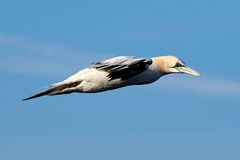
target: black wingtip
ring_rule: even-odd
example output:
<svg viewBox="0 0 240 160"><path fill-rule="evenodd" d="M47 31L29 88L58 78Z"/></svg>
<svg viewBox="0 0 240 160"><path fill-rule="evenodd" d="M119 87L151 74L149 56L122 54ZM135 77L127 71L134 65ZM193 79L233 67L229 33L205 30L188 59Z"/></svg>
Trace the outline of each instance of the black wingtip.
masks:
<svg viewBox="0 0 240 160"><path fill-rule="evenodd" d="M32 99L31 97L29 97L27 98L21 100L24 101Z"/></svg>
<svg viewBox="0 0 240 160"><path fill-rule="evenodd" d="M21 100L24 101L32 99L33 99L38 97L40 97L35 95L24 99Z"/></svg>
<svg viewBox="0 0 240 160"><path fill-rule="evenodd" d="M26 99L22 99L22 101L25 101L30 99L28 98L24 98Z"/></svg>
<svg viewBox="0 0 240 160"><path fill-rule="evenodd" d="M67 88L75 87L81 83L83 81L76 81L78 82L73 82L69 83L54 87L55 88L50 88L50 89L36 94L27 98L21 100L24 101L36 98L43 96L45 96L50 95L48 96L55 95L69 93L71 93L67 91L63 92L61 91Z"/></svg>
<svg viewBox="0 0 240 160"><path fill-rule="evenodd" d="M24 99L21 100L24 101L36 98L43 96L49 95L54 91L54 87L53 89L49 89L49 90L38 93L32 96L28 97Z"/></svg>

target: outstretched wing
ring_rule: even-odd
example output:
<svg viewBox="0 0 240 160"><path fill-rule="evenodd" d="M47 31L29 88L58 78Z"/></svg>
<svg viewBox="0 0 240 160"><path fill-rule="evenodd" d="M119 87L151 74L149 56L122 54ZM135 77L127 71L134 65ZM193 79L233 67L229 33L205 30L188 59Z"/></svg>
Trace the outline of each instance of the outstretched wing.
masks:
<svg viewBox="0 0 240 160"><path fill-rule="evenodd" d="M75 81L77 82L72 82L64 84L62 84L58 86L56 86L47 90L36 94L27 98L23 99L23 101L39 97L48 95L52 95L65 94L73 92L70 90L75 88L74 87L78 86L81 82L82 81Z"/></svg>
<svg viewBox="0 0 240 160"><path fill-rule="evenodd" d="M121 56L119 57L117 57L103 61L95 63L91 67L98 69L96 70L101 70L105 71L109 73L108 76L110 78L109 80L119 79L120 78L122 80L126 80L131 78L143 72L148 69L149 65L153 64L151 59L137 58Z"/></svg>

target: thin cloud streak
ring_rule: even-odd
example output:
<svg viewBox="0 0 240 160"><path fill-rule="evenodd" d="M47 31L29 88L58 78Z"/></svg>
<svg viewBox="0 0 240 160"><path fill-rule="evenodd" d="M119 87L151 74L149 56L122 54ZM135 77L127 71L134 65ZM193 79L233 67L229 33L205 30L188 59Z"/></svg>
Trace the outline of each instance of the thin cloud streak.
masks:
<svg viewBox="0 0 240 160"><path fill-rule="evenodd" d="M8 35L4 33L0 33L0 50L1 54L0 65L0 71L5 72L36 76L57 77L55 76L61 77L69 75L78 70L82 67L87 66L91 62L99 60L106 57L111 55L105 54L97 54L86 52L80 52L74 49L69 48L61 44L47 44L33 41L23 37L14 36Z"/></svg>
<svg viewBox="0 0 240 160"><path fill-rule="evenodd" d="M1 54L0 65L0 72L4 72L18 74L28 75L32 76L55 77L65 77L77 71L83 67L89 65L89 62L91 62L105 58L111 57L114 55L106 54L83 53L73 49L71 49L61 44L49 44L41 43L30 40L23 37L11 36L4 33L0 33L0 50ZM209 76L202 76L198 78L176 75L170 75L172 76L162 77L161 80L154 84L149 85L149 88L154 89L170 89L174 90L178 89L185 92L192 92L204 94L225 95L240 95L240 82L235 80L230 80L223 78L216 78Z"/></svg>
<svg viewBox="0 0 240 160"><path fill-rule="evenodd" d="M220 95L224 95L222 96L229 95L236 95L236 96L240 95L240 82L235 80L230 80L218 77L212 77L203 75L200 77L196 78L185 75L181 76L177 75L172 76L164 77L160 81L155 84L154 83L154 88L160 88L166 90L179 90L180 92L199 93L203 94Z"/></svg>

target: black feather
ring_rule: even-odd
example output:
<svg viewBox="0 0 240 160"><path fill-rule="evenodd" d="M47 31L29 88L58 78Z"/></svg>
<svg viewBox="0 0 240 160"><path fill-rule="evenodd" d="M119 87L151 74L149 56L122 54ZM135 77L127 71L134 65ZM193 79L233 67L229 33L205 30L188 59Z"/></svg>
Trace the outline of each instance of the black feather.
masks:
<svg viewBox="0 0 240 160"><path fill-rule="evenodd" d="M65 94L69 92L67 91L63 91L64 89L69 88L75 87L79 85L81 82L82 81L79 81L75 82L69 83L54 87L45 91L41 92L27 98L23 99L23 101L39 97L48 95L52 95Z"/></svg>
<svg viewBox="0 0 240 160"><path fill-rule="evenodd" d="M97 69L105 71L109 73L108 76L110 78L109 80L119 79L120 78L122 80L127 80L147 70L148 66L152 64L152 60L150 59L145 59L135 58L137 59L131 58L128 63L128 60L124 60L116 63L102 62L95 63L92 67Z"/></svg>

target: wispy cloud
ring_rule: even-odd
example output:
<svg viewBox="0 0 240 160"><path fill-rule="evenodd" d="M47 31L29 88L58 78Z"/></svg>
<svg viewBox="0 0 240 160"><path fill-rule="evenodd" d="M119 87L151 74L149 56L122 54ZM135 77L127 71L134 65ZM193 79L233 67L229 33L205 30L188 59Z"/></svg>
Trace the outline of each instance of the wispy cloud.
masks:
<svg viewBox="0 0 240 160"><path fill-rule="evenodd" d="M0 33L0 50L1 54L0 65L0 71L37 76L49 76L47 77L56 76L65 76L75 71L81 67L89 64L89 62L95 61L103 58L109 55L107 54L98 54L87 52L80 52L77 50L69 48L62 44L49 44L38 42L24 38L26 37L12 36L4 33Z"/></svg>
<svg viewBox="0 0 240 160"><path fill-rule="evenodd" d="M67 47L62 44L48 44L34 41L23 37L13 36L8 35L0 32L0 51L1 55L0 62L0 72L6 72L29 75L37 76L58 77L65 77L77 71L82 67L87 66L90 62L105 58L113 56L108 54L98 54L87 52L79 52L78 50L72 49ZM225 78L208 76L203 75L202 77L198 78L189 77L185 76L174 75L170 76L162 77L161 80L154 84L150 85L150 88L158 89L159 87L162 89L170 89L174 90L178 89L182 91L189 92L194 92L203 94L226 95L240 95L240 82L236 80L230 80Z"/></svg>
<svg viewBox="0 0 240 160"><path fill-rule="evenodd" d="M202 74L202 76L200 77L195 78L191 76L184 75L180 76L181 75L175 75L163 77L161 81L158 81L155 85L154 83L154 88L158 88L170 90L177 90L181 92L198 93L204 94L221 95L240 95L240 82L236 80L232 80L219 77L213 77Z"/></svg>

